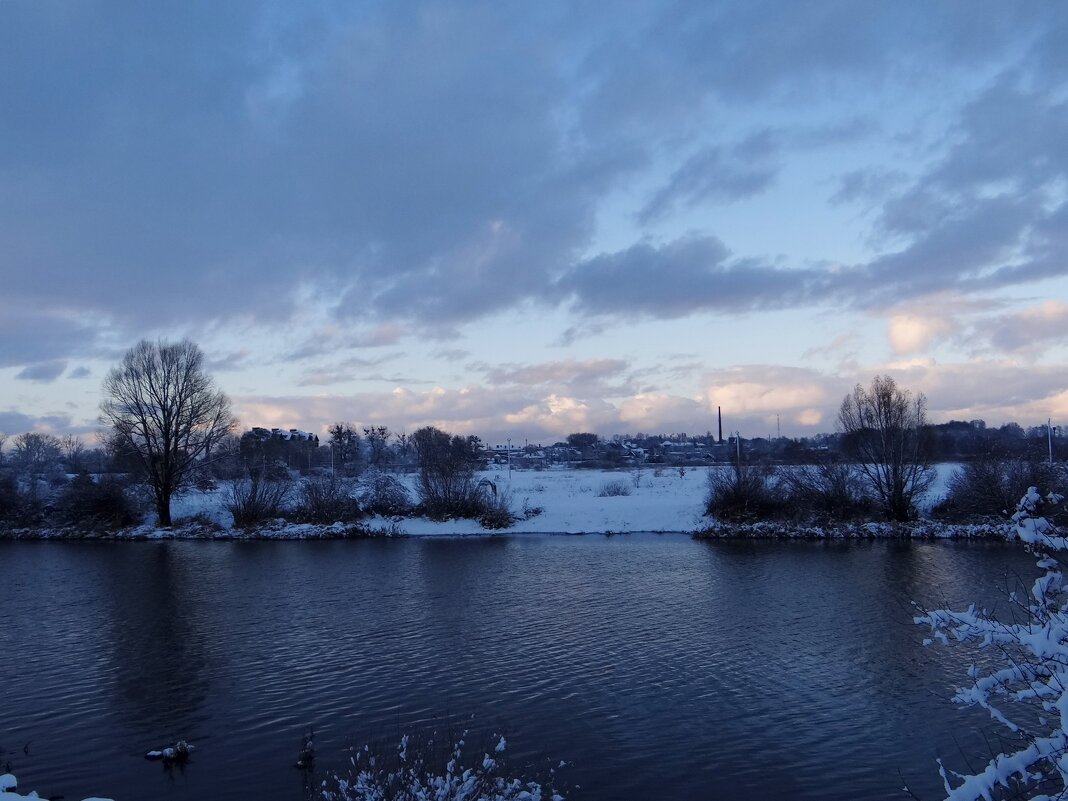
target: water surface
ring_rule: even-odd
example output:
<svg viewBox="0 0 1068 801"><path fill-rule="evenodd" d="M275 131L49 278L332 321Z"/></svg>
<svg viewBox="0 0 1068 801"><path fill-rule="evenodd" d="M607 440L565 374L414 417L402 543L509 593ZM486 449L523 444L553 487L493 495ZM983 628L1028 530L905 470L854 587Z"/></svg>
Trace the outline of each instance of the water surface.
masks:
<svg viewBox="0 0 1068 801"><path fill-rule="evenodd" d="M529 536L332 542L0 543L0 745L25 787L71 799L99 793L119 799L301 799L305 777L292 767L304 728L316 726L320 770L340 766L352 741L471 727L474 741L504 730L513 764L567 759L576 798L901 799L903 779L923 798L941 798L934 757L963 768L961 752L985 754L985 716L947 701L968 662L961 651L919 646L926 632L911 624L911 601L959 604L1002 597L1006 572L1034 576L1033 561L1013 546L966 543L699 543L682 536L633 535L612 537ZM180 737L199 746L192 764L177 772L143 760L142 752Z"/></svg>

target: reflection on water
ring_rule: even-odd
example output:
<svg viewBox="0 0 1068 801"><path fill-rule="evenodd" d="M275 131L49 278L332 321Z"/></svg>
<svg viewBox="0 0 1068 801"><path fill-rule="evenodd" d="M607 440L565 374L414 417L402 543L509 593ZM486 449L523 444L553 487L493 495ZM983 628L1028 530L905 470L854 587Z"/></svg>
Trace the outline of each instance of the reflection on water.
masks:
<svg viewBox="0 0 1068 801"><path fill-rule="evenodd" d="M102 591L107 607L103 630L112 652L109 680L112 711L130 723L148 724L163 732L179 730L191 739L200 733L196 729L213 670L204 651L204 632L211 627L206 619L213 613L205 596L209 577L200 574L184 561L182 549L166 543L143 554L129 549L118 549L101 563L104 571Z"/></svg>
<svg viewBox="0 0 1068 801"><path fill-rule="evenodd" d="M395 737L405 730L506 730L513 763L564 758L584 798L899 798L902 776L923 797L939 796L934 757L958 758L958 748L984 754L983 718L948 703L948 687L963 676L962 653L918 647L924 632L911 624L911 602L957 605L999 598L1007 571L1034 576L1030 558L1009 546L956 543L698 543L679 536L634 535L622 537L540 537L342 542L77 544L73 543L0 543L0 711L0 747L32 741L29 755L13 760L24 785L73 798L98 793L128 799L301 799L304 778L292 766L303 729L315 725L321 767L340 766L351 738ZM140 758L144 751L184 736L199 745L186 771L168 773Z"/></svg>

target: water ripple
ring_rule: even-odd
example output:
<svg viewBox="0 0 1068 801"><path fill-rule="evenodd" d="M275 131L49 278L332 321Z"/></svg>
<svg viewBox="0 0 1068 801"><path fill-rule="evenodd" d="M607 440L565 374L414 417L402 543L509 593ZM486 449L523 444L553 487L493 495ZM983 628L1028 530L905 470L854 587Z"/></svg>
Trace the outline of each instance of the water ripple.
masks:
<svg viewBox="0 0 1068 801"><path fill-rule="evenodd" d="M962 713L946 701L947 687L962 675L959 655L921 648L907 600L965 603L982 591L991 599L1006 568L1030 574L1030 560L1010 549L962 544L696 543L679 536L632 535L625 537L546 537L305 543L146 543L142 544L0 543L0 560L9 579L0 589L0 738L25 785L69 797L102 794L129 799L301 799L301 778L292 766L303 729L316 726L321 766L340 766L350 743L406 732L507 731L514 763L566 758L582 798L901 798L899 770L921 795L937 795L933 756L983 748L981 717ZM141 758L143 751L181 736L200 744L194 760L184 771L165 771ZM32 740L29 756L12 747Z"/></svg>

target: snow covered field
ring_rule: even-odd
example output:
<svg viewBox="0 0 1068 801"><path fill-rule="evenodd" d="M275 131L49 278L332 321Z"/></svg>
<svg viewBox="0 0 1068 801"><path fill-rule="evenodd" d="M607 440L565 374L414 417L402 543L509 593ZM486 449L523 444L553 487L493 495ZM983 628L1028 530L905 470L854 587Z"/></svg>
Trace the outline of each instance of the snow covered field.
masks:
<svg viewBox="0 0 1068 801"><path fill-rule="evenodd" d="M647 465L639 471L552 469L543 471L494 469L479 474L478 479L491 481L499 493L509 498L512 510L521 517L526 510L540 509L540 513L527 515L506 531L514 533L563 533L692 532L705 526L709 520L703 516L709 468L659 469ZM412 536L449 535L453 536L493 533L472 520L435 521L424 518L385 519L372 518L365 522L371 528ZM174 500L174 519L203 514L228 529L233 523L226 509L227 489L223 488L208 493L189 492ZM949 479L959 467L953 464L937 465L937 478L923 505L928 508L943 495ZM289 537L314 536L324 528L299 524L271 526L263 532L266 536ZM608 495L610 485L621 485L630 495ZM414 474L402 477L416 498Z"/></svg>
<svg viewBox="0 0 1068 801"><path fill-rule="evenodd" d="M349 524L321 525L274 520L249 531L234 528L230 511L226 510L231 491L225 482L212 491L192 490L176 496L172 502L173 529L157 529L152 518L142 525L107 535L115 539L227 538L303 539L361 536L367 533L401 536L461 536L508 533L567 534L652 532L657 533L690 533L707 528L712 521L703 515L707 492L708 470L728 468L643 466L640 470L589 470L577 469L511 470L496 468L479 473L475 480L491 482L500 496L507 497L510 509L519 519L509 529L486 529L473 519L437 521L419 517L392 518L366 517L357 528ZM944 495L950 479L959 468L956 464L936 465L936 481L920 505L925 513ZM751 530L749 536L825 536L819 529L806 529L791 533L778 524L755 524L734 529L736 534ZM929 524L913 533L922 536L976 536L970 527ZM29 529L5 533L16 538L61 538L80 535L69 531ZM413 500L418 499L415 474L397 475L409 488ZM892 528L873 524L863 536L883 536Z"/></svg>

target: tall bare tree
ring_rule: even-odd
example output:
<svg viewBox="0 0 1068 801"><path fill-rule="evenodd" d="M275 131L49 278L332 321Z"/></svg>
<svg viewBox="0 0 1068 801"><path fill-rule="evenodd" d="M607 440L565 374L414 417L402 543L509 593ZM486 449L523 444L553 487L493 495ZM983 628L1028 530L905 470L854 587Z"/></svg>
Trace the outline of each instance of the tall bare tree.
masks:
<svg viewBox="0 0 1068 801"><path fill-rule="evenodd" d="M915 512L915 499L927 489L933 479L927 442L926 397L921 393L913 397L909 391L900 389L891 376L876 376L867 390L859 384L843 400L839 411L838 420L848 455L855 459L873 494L889 519L899 521L908 520Z"/></svg>
<svg viewBox="0 0 1068 801"><path fill-rule="evenodd" d="M375 467L381 467L388 457L388 441L391 435L387 426L372 426L363 428L364 437L368 447L368 463Z"/></svg>
<svg viewBox="0 0 1068 801"><path fill-rule="evenodd" d="M355 475L358 471L360 437L352 423L335 422L328 430L330 440L331 456L332 464L335 470L342 473Z"/></svg>
<svg viewBox="0 0 1068 801"><path fill-rule="evenodd" d="M205 372L203 352L188 339L177 343L142 341L125 354L120 365L110 371L103 384L104 399L101 404L101 422L112 429L115 445L133 458L142 469L153 491L160 525L171 526L170 504L173 495L191 482L198 467L221 439L230 433L236 424L228 397L216 387L212 378Z"/></svg>
<svg viewBox="0 0 1068 801"><path fill-rule="evenodd" d="M15 437L12 461L19 473L28 480L31 494L36 497L38 480L44 476L52 474L57 470L61 451L60 442L54 435L38 432L26 432Z"/></svg>
<svg viewBox="0 0 1068 801"><path fill-rule="evenodd" d="M477 494L474 478L482 442L475 436L452 436L434 427L424 427L411 434L411 441L417 456L419 467L418 484L423 503L433 514L444 515L465 514Z"/></svg>
<svg viewBox="0 0 1068 801"><path fill-rule="evenodd" d="M67 461L68 470L75 473L80 472L82 468L82 460L86 449L84 444L79 437L69 434L61 438L60 443L64 456Z"/></svg>
<svg viewBox="0 0 1068 801"><path fill-rule="evenodd" d="M7 439L8 439L8 435L3 432L0 432L0 466L4 465L3 464L3 451L4 445Z"/></svg>

